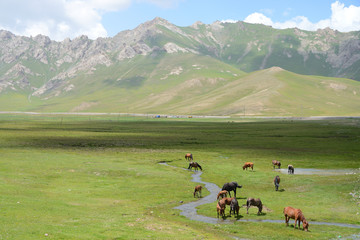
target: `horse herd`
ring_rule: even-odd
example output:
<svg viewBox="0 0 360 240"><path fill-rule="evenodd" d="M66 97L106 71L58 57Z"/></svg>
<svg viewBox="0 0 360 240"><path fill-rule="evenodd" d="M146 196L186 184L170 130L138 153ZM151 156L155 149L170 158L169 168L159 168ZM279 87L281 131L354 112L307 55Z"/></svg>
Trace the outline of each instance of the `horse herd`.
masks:
<svg viewBox="0 0 360 240"><path fill-rule="evenodd" d="M216 209L217 209L217 217L222 216L224 219L226 205L230 205L230 210L229 214L239 215L239 211L240 207L236 197L236 188L242 188L242 185L240 185L236 182L230 182L224 184L220 192L218 193L217 198L218 201ZM285 222L287 226L290 218L295 220L294 229L295 229L298 221L298 229L300 229L300 221L303 225L303 230L308 231L309 224L305 218L301 210L290 207L285 207L283 211L285 219ZM254 206L258 208L258 215L262 214L263 205L260 198L252 198L248 197L246 202L247 214L250 207ZM202 167L197 162L193 162L193 157L191 153L185 155L185 160L191 160L188 169L190 169L194 167L196 172L199 167L202 171ZM197 185L194 190L193 196L201 197L202 185ZM275 190L278 191L280 182L280 177L277 175L274 179ZM254 164L251 162L246 162L243 166L243 170L250 168L253 170ZM275 170L276 165L280 170L281 166L281 162L273 159L272 164ZM288 174L294 174L294 169L293 165L288 165ZM234 193L234 197L231 197L231 191L235 192ZM227 197L228 193L230 197Z"/></svg>

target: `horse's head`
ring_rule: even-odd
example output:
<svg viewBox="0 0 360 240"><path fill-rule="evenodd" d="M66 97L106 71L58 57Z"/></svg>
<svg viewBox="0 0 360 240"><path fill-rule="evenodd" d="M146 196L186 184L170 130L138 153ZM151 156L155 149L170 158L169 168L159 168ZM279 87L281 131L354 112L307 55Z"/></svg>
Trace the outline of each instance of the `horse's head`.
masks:
<svg viewBox="0 0 360 240"><path fill-rule="evenodd" d="M303 229L306 231L308 231L309 224L305 219L303 222Z"/></svg>

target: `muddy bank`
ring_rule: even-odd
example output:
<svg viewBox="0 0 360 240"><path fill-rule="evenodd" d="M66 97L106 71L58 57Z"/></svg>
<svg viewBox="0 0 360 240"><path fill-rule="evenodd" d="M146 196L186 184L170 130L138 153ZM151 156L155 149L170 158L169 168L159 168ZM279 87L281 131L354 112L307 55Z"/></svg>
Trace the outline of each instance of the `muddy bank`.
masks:
<svg viewBox="0 0 360 240"><path fill-rule="evenodd" d="M205 185L205 187L210 193L208 196L198 199L192 202L183 204L174 208L175 209L181 210L180 215L184 216L192 220L213 224L228 224L232 223L236 221L245 222L261 222L272 223L285 224L285 219L280 220L260 219L237 219L233 217L224 220L220 218L210 217L199 215L196 208L201 205L211 203L216 201L217 194L221 189L216 184L202 181L201 179L202 171L195 171L192 175L192 182L203 184ZM347 227L360 229L360 225L352 224L337 223L327 222L317 222L311 221L310 224L319 225L323 225L343 227ZM166 163L162 162L158 164L160 164L169 167L177 168ZM187 171L192 171L187 169L180 168ZM290 224L293 224L293 221L290 220ZM216 215L216 212L214 208L214 215Z"/></svg>

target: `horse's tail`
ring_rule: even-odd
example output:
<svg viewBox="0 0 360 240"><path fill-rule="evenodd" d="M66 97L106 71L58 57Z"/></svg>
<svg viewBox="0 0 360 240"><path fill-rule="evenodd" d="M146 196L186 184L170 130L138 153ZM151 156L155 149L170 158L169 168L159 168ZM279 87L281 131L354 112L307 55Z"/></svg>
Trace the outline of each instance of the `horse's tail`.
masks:
<svg viewBox="0 0 360 240"><path fill-rule="evenodd" d="M191 167L191 163L189 163L188 169L192 168Z"/></svg>

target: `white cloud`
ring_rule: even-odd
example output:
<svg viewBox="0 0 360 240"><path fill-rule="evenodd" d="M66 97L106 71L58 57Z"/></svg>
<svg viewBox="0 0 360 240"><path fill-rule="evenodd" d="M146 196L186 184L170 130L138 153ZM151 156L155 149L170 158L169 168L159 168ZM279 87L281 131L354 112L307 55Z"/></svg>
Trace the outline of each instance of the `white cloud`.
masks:
<svg viewBox="0 0 360 240"><path fill-rule="evenodd" d="M246 17L244 21L250 23L255 23L267 25L273 25L273 23L271 19L267 17L264 14L256 12Z"/></svg>
<svg viewBox="0 0 360 240"><path fill-rule="evenodd" d="M254 13L245 18L244 22L262 24L269 25L275 28L283 29L290 28L297 28L305 30L314 31L318 29L322 29L328 27L342 32L355 31L360 30L360 5L359 7L352 5L348 7L338 1L331 4L331 9L332 13L330 18L321 20L319 22L313 23L305 16L298 16L287 21L283 22L274 22L268 17L261 13Z"/></svg>
<svg viewBox="0 0 360 240"><path fill-rule="evenodd" d="M107 12L123 10L130 6L133 0L44 0L13 0L11 1L0 1L0 17L1 29L5 29L19 35L34 36L40 34L48 36L52 39L60 41L68 37L74 38L80 35L86 35L90 38L94 39L98 37L107 37L107 31L101 23L102 15Z"/></svg>

